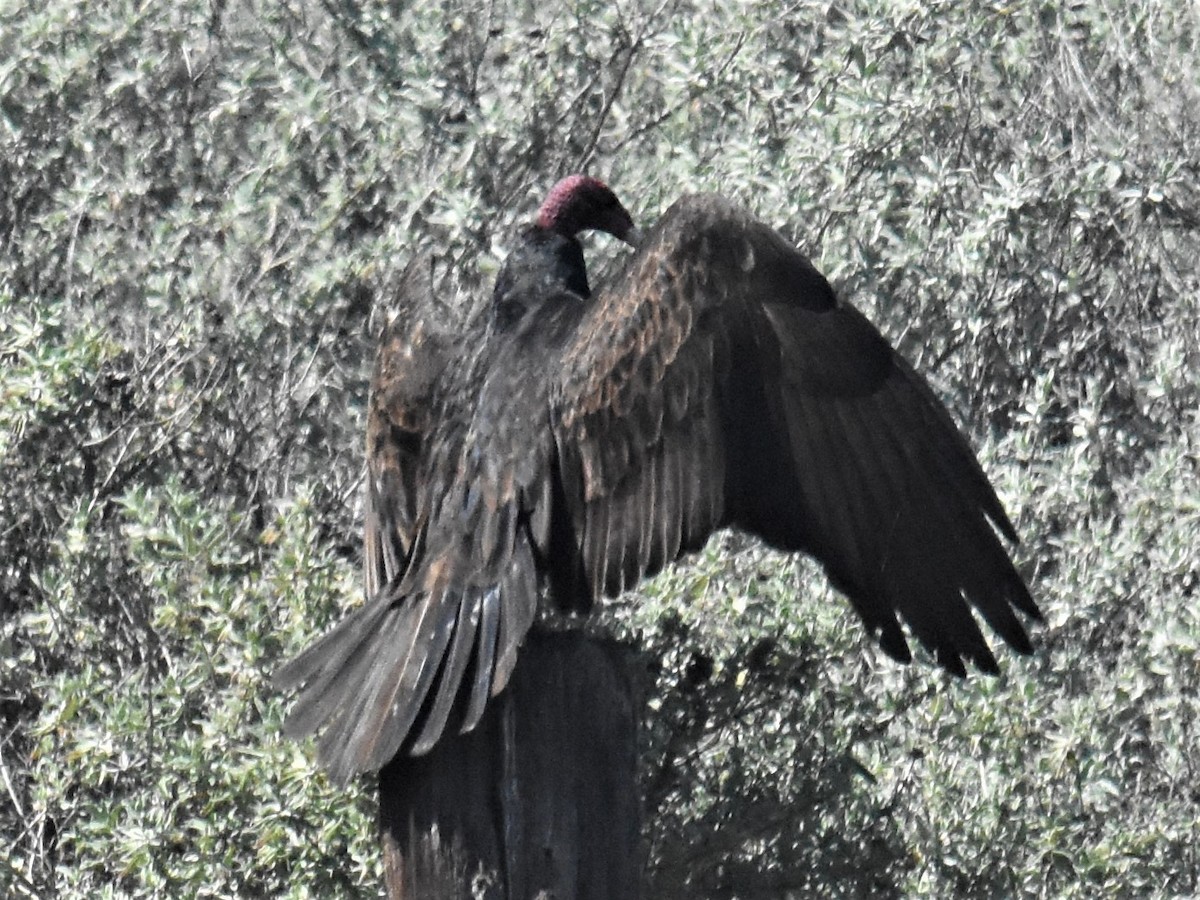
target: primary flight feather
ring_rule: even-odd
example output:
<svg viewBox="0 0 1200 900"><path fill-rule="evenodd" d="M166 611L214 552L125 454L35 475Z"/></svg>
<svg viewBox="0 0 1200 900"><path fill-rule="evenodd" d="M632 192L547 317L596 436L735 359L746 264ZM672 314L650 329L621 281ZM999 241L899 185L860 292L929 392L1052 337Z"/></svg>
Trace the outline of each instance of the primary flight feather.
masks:
<svg viewBox="0 0 1200 900"><path fill-rule="evenodd" d="M449 727L471 730L491 697L504 688L543 593L560 609L584 612L601 596L614 596L706 541L717 528L740 526L774 547L813 555L892 658L911 659L902 622L948 671L963 675L966 660L987 673L999 669L972 611L1012 647L1028 654L1030 642L1017 612L1041 617L996 532L1015 542L1015 531L968 444L928 385L788 241L737 206L711 194L682 198L644 237L608 186L577 174L553 187L533 224L522 229L496 283L489 312L462 335L427 327L419 316L389 329L380 344L368 418L365 548L366 603L277 672L276 684L301 689L286 729L295 737L320 731L319 756L337 779L380 768L399 752L426 753ZM638 247L621 275L593 296L577 234L600 230Z"/></svg>

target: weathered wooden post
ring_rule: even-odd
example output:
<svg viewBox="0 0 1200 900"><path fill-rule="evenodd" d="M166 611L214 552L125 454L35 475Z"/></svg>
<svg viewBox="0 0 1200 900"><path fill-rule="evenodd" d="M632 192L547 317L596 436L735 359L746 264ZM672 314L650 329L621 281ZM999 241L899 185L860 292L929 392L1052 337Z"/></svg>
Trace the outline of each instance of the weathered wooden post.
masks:
<svg viewBox="0 0 1200 900"><path fill-rule="evenodd" d="M380 773L380 821L388 896L394 900L454 900L479 897L488 900L608 900L639 897L642 862L640 843L640 804L636 781L638 704L627 650L616 644L575 632L534 632L527 638L508 688L492 702L476 730L446 739L424 758L397 758Z"/></svg>

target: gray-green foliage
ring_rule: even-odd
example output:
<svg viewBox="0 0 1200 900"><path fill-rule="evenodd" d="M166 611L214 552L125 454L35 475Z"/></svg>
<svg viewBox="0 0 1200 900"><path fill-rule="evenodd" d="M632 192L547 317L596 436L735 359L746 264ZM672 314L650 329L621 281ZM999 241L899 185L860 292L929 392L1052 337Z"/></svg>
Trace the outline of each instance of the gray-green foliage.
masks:
<svg viewBox="0 0 1200 900"><path fill-rule="evenodd" d="M370 791L333 792L313 770L309 751L278 739L284 705L265 676L358 595L356 505L362 408L373 327L413 254L433 249L447 304L467 311L482 302L510 230L558 175L583 168L606 176L644 222L685 190L720 189L782 228L927 372L970 432L1027 542L1017 553L1049 620L1034 660L1006 659L1002 678L955 683L922 664L904 670L883 660L817 573L729 537L610 609L609 625L649 648L646 778L651 897L754 897L855 894L1080 896L1199 892L1200 563L1200 273L1200 26L1187 0L1126 4L710 3L282 3L9 3L0 12L0 817L0 894L22 896L356 896L377 892Z"/></svg>

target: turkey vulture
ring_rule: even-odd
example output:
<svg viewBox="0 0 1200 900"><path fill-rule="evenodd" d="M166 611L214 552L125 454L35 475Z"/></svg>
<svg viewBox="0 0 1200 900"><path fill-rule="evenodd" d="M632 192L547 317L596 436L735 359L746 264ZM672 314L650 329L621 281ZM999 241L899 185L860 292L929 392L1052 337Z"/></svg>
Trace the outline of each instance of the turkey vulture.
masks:
<svg viewBox="0 0 1200 900"><path fill-rule="evenodd" d="M595 178L575 175L553 187L533 224L522 229L495 285L489 312L462 335L418 325L385 332L374 375L368 420L365 549L366 602L277 673L279 687L303 687L286 729L295 737L322 730L319 755L336 780L380 768L399 752L428 752L448 726L471 730L491 697L505 686L543 590L561 610L586 611L597 598L618 594L730 525L784 550L815 556L891 657L912 659L900 622L952 673L965 675L964 659L990 674L999 670L971 609L1013 648L1027 654L1032 647L1015 610L1041 617L999 538L1017 535L970 448L929 386L789 242L734 204L716 196L688 196L673 205L644 239L612 191ZM577 234L593 228L638 247L620 276L593 296Z"/></svg>

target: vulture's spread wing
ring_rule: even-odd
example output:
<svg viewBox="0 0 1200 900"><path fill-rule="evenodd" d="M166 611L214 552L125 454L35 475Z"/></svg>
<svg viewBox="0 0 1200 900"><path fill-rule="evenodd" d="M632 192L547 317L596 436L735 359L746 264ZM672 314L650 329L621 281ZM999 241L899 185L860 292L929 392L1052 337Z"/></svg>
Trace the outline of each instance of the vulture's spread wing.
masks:
<svg viewBox="0 0 1200 900"><path fill-rule="evenodd" d="M364 574L366 596L372 597L399 574L415 539L420 491L417 481L424 443L431 428L438 400L436 388L455 347L446 336L419 323L409 332L389 325L380 348L370 394L367 428L367 473L364 533Z"/></svg>
<svg viewBox="0 0 1200 900"><path fill-rule="evenodd" d="M562 335L573 327L584 300L568 294L566 301L516 319L510 330L497 337L483 321L457 346L421 410L413 401L426 393L411 372L393 382L386 375L417 358L408 343L397 353L386 340L371 405L367 532L368 584L377 587L364 604L275 674L278 687L304 686L285 727L293 737L322 730L317 748L335 780L380 768L402 748L419 755L433 747L449 727L468 731L478 723L488 699L504 687L514 667L518 649L536 615L539 569L534 554L548 546L553 446L547 423L547 378L531 376L556 363ZM423 416L430 422L427 429L404 427ZM408 448L410 432L419 442Z"/></svg>
<svg viewBox="0 0 1200 900"><path fill-rule="evenodd" d="M823 277L778 234L717 197L686 198L668 211L622 279L601 295L581 322L563 364L553 418L565 502L582 569L577 578L593 596L618 593L725 524L742 525L781 549L806 551L818 559L891 656L910 659L898 616L947 669L963 675L963 658L992 673L998 666L972 615L971 606L1014 648L1027 653L1031 646L1014 609L1039 616L994 529L1015 541L1015 532L969 447L929 387L857 311L838 300Z"/></svg>
<svg viewBox="0 0 1200 900"><path fill-rule="evenodd" d="M408 665L401 643L422 634L419 603L405 602L400 587L429 514L428 490L423 483L429 446L443 412L451 365L463 356L462 342L432 316L428 278L422 278L423 260L416 261L406 272L395 304L400 314L385 327L376 360L368 407L364 539L365 604L349 613L339 624L276 672L273 681L281 689L305 685L285 727L290 736L300 737L323 727L321 755L337 779L365 770L368 757L381 766L396 750L380 751L377 736L394 717L364 712L372 701L378 702L383 683Z"/></svg>
<svg viewBox="0 0 1200 900"><path fill-rule="evenodd" d="M446 366L461 355L460 342L444 323L431 318L433 287L427 259L419 256L405 271L395 306L399 312L386 326L379 345L370 390L367 427L364 544L364 579L366 596L371 599L400 573L415 538L421 489L418 483L422 454L440 411Z"/></svg>

